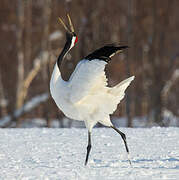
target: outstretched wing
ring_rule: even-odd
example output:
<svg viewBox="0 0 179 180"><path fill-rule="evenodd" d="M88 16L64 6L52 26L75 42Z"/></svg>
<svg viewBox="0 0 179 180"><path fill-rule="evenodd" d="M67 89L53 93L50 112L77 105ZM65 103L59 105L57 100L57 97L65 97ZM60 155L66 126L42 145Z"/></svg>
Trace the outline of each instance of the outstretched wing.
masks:
<svg viewBox="0 0 179 180"><path fill-rule="evenodd" d="M69 96L70 100L72 103L76 103L84 97L90 94L96 93L107 86L107 81L104 70L106 64L110 61L112 56L113 56L117 53L122 51L122 50L127 48L129 46L117 46L113 44L110 45L107 45L94 51L94 52L85 57L85 60L83 60L78 64L69 81L69 89L70 87Z"/></svg>
<svg viewBox="0 0 179 180"><path fill-rule="evenodd" d="M75 103L79 101L86 96L100 90L101 89L106 87L107 83L107 81L104 70L106 64L108 64L104 61L101 61L97 59L90 61L85 59L79 62L69 80L69 86L68 86L70 89L69 93L69 98L72 103Z"/></svg>

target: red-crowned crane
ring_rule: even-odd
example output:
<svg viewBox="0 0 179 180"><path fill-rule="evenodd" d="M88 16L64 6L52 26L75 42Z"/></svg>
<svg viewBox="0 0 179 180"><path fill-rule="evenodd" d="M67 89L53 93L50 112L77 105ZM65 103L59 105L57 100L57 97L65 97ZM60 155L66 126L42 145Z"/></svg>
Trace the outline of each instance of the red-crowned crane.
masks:
<svg viewBox="0 0 179 180"><path fill-rule="evenodd" d="M116 110L117 106L124 97L126 89L134 78L133 76L121 82L113 87L108 87L104 69L107 64L115 54L121 52L129 46L106 45L90 54L78 63L73 73L68 81L63 81L60 70L61 64L65 56L70 50L77 43L78 39L76 34L75 34L73 25L69 15L67 15L70 27L70 30L64 23L60 17L59 20L65 29L66 31L66 42L64 47L57 60L51 77L50 86L50 91L53 98L59 109L61 109L66 116L73 119L85 122L85 125L88 130L88 141L87 152L86 156L85 165L87 164L89 155L91 148L91 135L92 129L96 123L100 123L108 127L112 128L120 134L124 142L127 153L129 154L129 150L127 145L126 138L125 134L119 130L114 126L110 120L110 115Z"/></svg>

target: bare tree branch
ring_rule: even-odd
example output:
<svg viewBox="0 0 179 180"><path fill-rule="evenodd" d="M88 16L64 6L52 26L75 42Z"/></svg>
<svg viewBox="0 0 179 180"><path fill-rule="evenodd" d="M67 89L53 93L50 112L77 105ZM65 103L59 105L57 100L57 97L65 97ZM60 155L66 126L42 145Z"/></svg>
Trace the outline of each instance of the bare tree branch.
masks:
<svg viewBox="0 0 179 180"><path fill-rule="evenodd" d="M19 109L14 111L13 115L12 116L8 116L10 115L4 117L0 119L0 127L3 128L9 127L13 125L14 128L16 126L16 122L13 121L14 118L18 118L22 116L25 113L29 112L35 108L39 106L39 104L40 104L47 101L49 97L49 94L48 93L45 93L38 95L32 98L27 102Z"/></svg>

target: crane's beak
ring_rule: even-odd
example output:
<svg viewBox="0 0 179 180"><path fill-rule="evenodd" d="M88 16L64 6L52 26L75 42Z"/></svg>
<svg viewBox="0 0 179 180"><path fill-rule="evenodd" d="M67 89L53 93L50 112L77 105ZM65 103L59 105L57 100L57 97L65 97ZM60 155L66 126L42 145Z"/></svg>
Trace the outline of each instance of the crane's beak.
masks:
<svg viewBox="0 0 179 180"><path fill-rule="evenodd" d="M70 17L68 13L67 15L69 24L70 28L71 29L68 28L60 17L58 19L67 32L72 33L74 33L74 26L73 25Z"/></svg>
<svg viewBox="0 0 179 180"><path fill-rule="evenodd" d="M67 15L70 27L72 33L74 33L74 26L73 25L70 17L68 13Z"/></svg>

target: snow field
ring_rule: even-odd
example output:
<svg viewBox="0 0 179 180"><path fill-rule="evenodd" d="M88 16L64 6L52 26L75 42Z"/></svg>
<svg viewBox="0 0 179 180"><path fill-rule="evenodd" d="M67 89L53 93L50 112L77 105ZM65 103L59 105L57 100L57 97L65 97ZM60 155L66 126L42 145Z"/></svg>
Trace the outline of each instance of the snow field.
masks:
<svg viewBox="0 0 179 180"><path fill-rule="evenodd" d="M114 130L107 128L94 128L92 132L92 150L89 158L89 162L87 166L84 166L87 142L87 130L74 128L70 129L45 129L47 128L41 129L36 128L30 129L0 129L0 180L74 180L82 179L99 180L115 180L119 179L123 180L134 179L138 180L165 179L173 180L174 179L179 179L179 128L156 128L120 128L120 130L126 134L132 163L132 166L130 166L122 139Z"/></svg>

